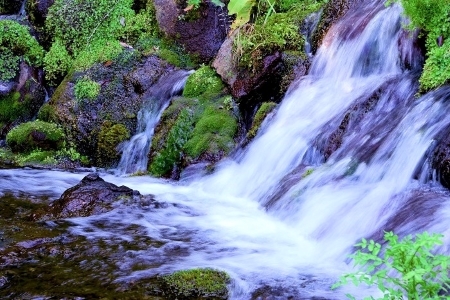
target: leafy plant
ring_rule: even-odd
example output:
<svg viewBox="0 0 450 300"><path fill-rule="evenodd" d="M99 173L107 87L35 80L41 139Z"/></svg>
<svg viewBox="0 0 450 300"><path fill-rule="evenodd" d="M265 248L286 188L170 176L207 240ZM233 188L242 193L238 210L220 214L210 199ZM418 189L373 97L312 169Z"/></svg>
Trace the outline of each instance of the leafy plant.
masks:
<svg viewBox="0 0 450 300"><path fill-rule="evenodd" d="M449 299L440 292L448 292L449 285L448 268L450 264L450 256L435 254L433 248L437 245L441 245L443 235L424 232L413 237L409 235L401 240L391 232L386 232L384 238L387 243L386 250L382 251L381 245L372 240L368 241L364 239L354 246L361 248L351 255L356 266L360 266L361 270L354 273L347 274L341 277L340 281L333 285L332 290L349 282L357 285L363 283L369 285L377 285L383 295L382 299L415 299ZM356 299L351 295L346 295L351 299ZM374 299L373 296L366 299Z"/></svg>
<svg viewBox="0 0 450 300"><path fill-rule="evenodd" d="M228 4L228 13L230 16L236 14L236 18L235 19L231 26L232 30L240 27L250 21L251 14L253 9L256 4L256 0L231 0Z"/></svg>

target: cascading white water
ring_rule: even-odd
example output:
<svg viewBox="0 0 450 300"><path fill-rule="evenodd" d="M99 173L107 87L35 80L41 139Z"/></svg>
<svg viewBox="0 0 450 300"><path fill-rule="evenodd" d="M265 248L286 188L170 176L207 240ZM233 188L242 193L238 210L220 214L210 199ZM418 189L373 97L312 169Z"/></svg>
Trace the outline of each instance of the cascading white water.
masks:
<svg viewBox="0 0 450 300"><path fill-rule="evenodd" d="M91 238L112 241L116 239L133 240L126 228L132 224L142 227L152 239L163 242L163 246L127 251L119 268L120 280L133 280L179 269L195 267L212 267L226 270L233 278L231 299L250 299L249 294L261 285L292 287L303 297L321 296L334 299L345 299L343 292L328 290L334 278L347 270L345 259L355 241L362 237L379 237L381 230L393 230L402 234L426 230L447 234L450 217L450 195L439 186L415 180L414 176L435 136L450 124L450 117L445 112L450 109L450 90L446 87L415 100L415 76L405 68L405 60L414 69L421 62L412 60L408 45L412 46L412 40L405 39L401 26L401 8L396 5L386 8L376 0L358 8L331 29L314 59L310 74L294 83L271 121L266 124L257 137L236 159L224 161L215 173L185 185L166 182L146 177L117 177L105 175L105 180L139 190L142 194L154 194L157 200L175 204L154 210L136 205L118 205L115 210L103 215L72 219L72 232ZM323 136L328 136L348 111L379 93L376 100L342 139L341 146L324 161L317 142ZM23 172L16 178L14 172L0 171L8 181L0 180L0 191L10 191L26 178L36 176L36 171ZM280 189L288 174L295 172L297 167L305 164L314 169L310 175ZM61 188L73 185L75 174L66 179L45 172L40 178L55 178L52 184ZM131 267L137 261L155 267L134 272ZM29 188L34 193L43 193L39 190Z"/></svg>
<svg viewBox="0 0 450 300"><path fill-rule="evenodd" d="M169 104L172 97L182 91L186 82L187 78L192 72L180 70L161 78L155 85L151 87L149 95L138 114L138 124L136 133L131 139L120 146L120 150L122 153L121 159L116 170L118 174L132 174L138 172L147 172L148 154L155 127L160 119L162 113Z"/></svg>

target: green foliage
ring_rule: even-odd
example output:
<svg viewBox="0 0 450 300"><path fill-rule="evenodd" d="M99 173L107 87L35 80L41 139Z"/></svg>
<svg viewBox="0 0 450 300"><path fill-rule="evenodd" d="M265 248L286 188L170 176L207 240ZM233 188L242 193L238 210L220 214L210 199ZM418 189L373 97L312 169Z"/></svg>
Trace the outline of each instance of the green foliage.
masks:
<svg viewBox="0 0 450 300"><path fill-rule="evenodd" d="M448 82L450 75L450 64L449 60L450 54L450 45L447 41L450 37L450 22L449 18L450 10L450 2L439 0L394 0L388 2L400 2L404 9L405 14L410 18L411 22L408 26L409 29L420 28L427 34L426 43L427 57L422 75L420 79L421 90L426 91L435 88ZM436 41L441 36L445 42L442 46L439 46Z"/></svg>
<svg viewBox="0 0 450 300"><path fill-rule="evenodd" d="M377 285L383 295L382 299L401 299L405 296L409 299L447 299L447 296L438 294L443 291L448 291L449 285L448 269L450 265L450 257L434 253L433 248L437 245L441 245L443 236L439 234L430 234L426 232L413 237L409 235L401 240L391 232L386 232L384 238L388 244L384 252L381 251L381 245L372 240L368 241L364 239L354 246L361 248L352 255L356 266L361 266L361 271L344 275L332 288L334 289L350 282L356 285L363 283L370 285ZM350 299L355 299L352 295L347 295ZM367 299L374 299L372 296Z"/></svg>
<svg viewBox="0 0 450 300"><path fill-rule="evenodd" d="M262 123L268 114L276 107L276 103L272 102L264 102L257 111L253 119L251 128L248 133L246 137L251 138L255 137Z"/></svg>
<svg viewBox="0 0 450 300"><path fill-rule="evenodd" d="M256 4L256 0L231 0L228 4L228 15L232 15L236 14L236 18L233 22L231 27L234 29L238 28L250 21L251 11L252 13L253 8Z"/></svg>
<svg viewBox="0 0 450 300"><path fill-rule="evenodd" d="M196 299L202 297L210 297L224 299L227 297L228 293L226 286L230 279L227 273L209 268L196 268L196 269L176 271L172 274L161 277L165 291L167 294L175 299Z"/></svg>
<svg viewBox="0 0 450 300"><path fill-rule="evenodd" d="M31 122L23 123L14 128L7 134L6 139L7 144L14 152L23 152L28 153L35 149L52 150L62 149L64 145L65 137L63 130L55 124L38 120Z"/></svg>
<svg viewBox="0 0 450 300"><path fill-rule="evenodd" d="M43 62L44 52L43 48L38 43L35 38L31 36L27 27L11 20L0 20L0 80L11 80L16 74L19 67L18 62L21 57L29 64L33 66L41 66Z"/></svg>
<svg viewBox="0 0 450 300"><path fill-rule="evenodd" d="M183 147L189 138L193 129L193 117L192 112L187 109L183 109L178 116L178 117L174 124L169 131L165 142L165 146L160 152L156 153L155 157L149 167L149 171L156 176L164 176L168 174L181 159Z"/></svg>
<svg viewBox="0 0 450 300"><path fill-rule="evenodd" d="M124 141L130 138L130 133L128 129L122 124L113 124L109 121L105 121L101 126L100 131L98 135L97 154L97 165L102 166L108 167L118 159L120 158L116 149L119 144Z"/></svg>
<svg viewBox="0 0 450 300"><path fill-rule="evenodd" d="M207 66L203 66L188 77L183 93L183 96L188 97L198 97L202 95L206 96L219 93L224 87L223 83L216 73L211 67Z"/></svg>
<svg viewBox="0 0 450 300"><path fill-rule="evenodd" d="M217 155L221 153L228 153L234 146L233 138L237 129L237 124L236 120L229 111L226 110L207 107L199 120L196 124L191 137L184 147L187 154L194 159L206 152L210 155Z"/></svg>
<svg viewBox="0 0 450 300"><path fill-rule="evenodd" d="M79 79L78 79L74 87L74 94L77 101L80 101L84 99L93 100L97 98L100 92L100 84L94 81L93 81L87 77L83 77Z"/></svg>

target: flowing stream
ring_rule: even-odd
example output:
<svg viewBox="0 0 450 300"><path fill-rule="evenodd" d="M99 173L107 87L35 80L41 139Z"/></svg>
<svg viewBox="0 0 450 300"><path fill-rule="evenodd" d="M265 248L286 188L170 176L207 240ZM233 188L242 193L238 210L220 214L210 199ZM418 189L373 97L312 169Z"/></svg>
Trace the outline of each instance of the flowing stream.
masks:
<svg viewBox="0 0 450 300"><path fill-rule="evenodd" d="M445 237L444 252L449 250L450 194L436 182L431 180L426 154L432 149L435 137L450 125L450 88L444 87L419 98L415 97L418 73L423 60L414 48L414 38L402 29L401 7L394 5L386 8L380 1L366 1L330 29L315 57L309 74L295 81L272 119L266 121L255 140L245 149L221 163L213 174L193 181L172 182L146 177L124 177L102 174L105 180L139 190L143 194L153 194L159 202L174 203L156 211L137 205L123 205L104 215L72 219L71 232L93 239L134 239L125 229L131 224L139 225L151 239L165 242L164 246L128 251L119 267L118 280L130 281L176 270L195 267L212 267L225 270L232 276L231 299L249 299L251 292L264 285L297 289L306 298L315 296L342 300L349 288L331 292L329 288L339 275L351 269L346 259L354 243L362 237L380 239L384 230L392 230L401 235L428 230L443 233ZM37 196L42 195L55 199L66 189L76 184L86 174L35 170L0 170L0 193L29 193ZM342 124L344 119L348 130L340 137L339 146L329 150L327 142ZM138 260L154 267L133 271L130 266ZM154 124L145 129L145 143L149 143ZM367 292L363 289L351 292L363 295ZM163 104L151 114L159 115Z"/></svg>

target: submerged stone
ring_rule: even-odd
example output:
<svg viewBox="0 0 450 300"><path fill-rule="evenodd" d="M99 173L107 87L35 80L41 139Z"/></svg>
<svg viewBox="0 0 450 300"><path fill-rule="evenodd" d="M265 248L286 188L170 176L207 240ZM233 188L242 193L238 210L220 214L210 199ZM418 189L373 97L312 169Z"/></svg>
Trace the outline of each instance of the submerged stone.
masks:
<svg viewBox="0 0 450 300"><path fill-rule="evenodd" d="M113 203L124 198L130 198L141 195L140 193L125 186L117 186L111 183L104 181L97 173L91 173L84 177L79 184L65 191L60 198L52 203L49 209L48 217L51 219L57 219L73 217L82 217L104 213L113 209Z"/></svg>

